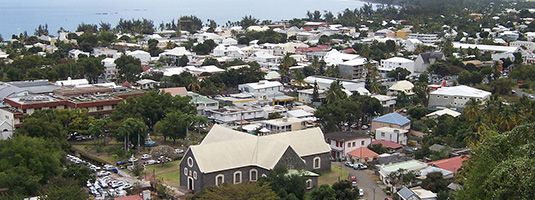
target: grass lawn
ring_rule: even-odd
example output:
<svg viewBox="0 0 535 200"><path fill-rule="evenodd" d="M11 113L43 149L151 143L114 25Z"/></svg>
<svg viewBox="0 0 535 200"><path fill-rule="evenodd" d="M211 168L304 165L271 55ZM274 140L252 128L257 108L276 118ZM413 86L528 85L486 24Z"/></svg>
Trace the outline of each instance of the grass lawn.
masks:
<svg viewBox="0 0 535 200"><path fill-rule="evenodd" d="M318 185L321 185L326 184L331 185L337 181L347 179L347 178L349 175L349 173L340 166L334 165L331 166L331 171L326 173L321 174L321 175L318 180Z"/></svg>
<svg viewBox="0 0 535 200"><path fill-rule="evenodd" d="M145 169L145 173L148 175L152 175L153 171L157 179L161 179L162 181L168 185L179 188L180 183L179 185L180 175L179 164L180 160L176 160L174 161L162 164L158 164L147 166Z"/></svg>

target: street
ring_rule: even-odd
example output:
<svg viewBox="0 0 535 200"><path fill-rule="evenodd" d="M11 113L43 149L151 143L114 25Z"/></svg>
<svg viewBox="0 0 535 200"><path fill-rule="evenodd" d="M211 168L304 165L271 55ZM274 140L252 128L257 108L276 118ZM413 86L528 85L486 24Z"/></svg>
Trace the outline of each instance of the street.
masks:
<svg viewBox="0 0 535 200"><path fill-rule="evenodd" d="M357 180L358 187L364 190L364 198L362 199L370 200L374 200L374 189L375 191L375 200L383 200L388 197L384 191L378 185L376 181L377 178L372 170L355 170L346 166L342 163L341 162L337 162L332 164L343 166L341 168L349 172L350 176L356 176L358 181Z"/></svg>
<svg viewBox="0 0 535 200"><path fill-rule="evenodd" d="M516 88L513 88L512 90L514 94L518 96L518 97L522 97L527 96L530 100L534 100L535 99L535 95L524 92L520 89Z"/></svg>

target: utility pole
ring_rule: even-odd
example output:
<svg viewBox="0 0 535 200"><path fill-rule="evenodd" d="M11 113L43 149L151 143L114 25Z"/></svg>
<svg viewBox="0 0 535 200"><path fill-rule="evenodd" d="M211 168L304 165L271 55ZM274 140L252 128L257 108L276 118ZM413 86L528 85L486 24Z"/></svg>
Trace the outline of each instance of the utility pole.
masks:
<svg viewBox="0 0 535 200"><path fill-rule="evenodd" d="M373 200L375 200L375 190L376 188L374 186L373 191Z"/></svg>

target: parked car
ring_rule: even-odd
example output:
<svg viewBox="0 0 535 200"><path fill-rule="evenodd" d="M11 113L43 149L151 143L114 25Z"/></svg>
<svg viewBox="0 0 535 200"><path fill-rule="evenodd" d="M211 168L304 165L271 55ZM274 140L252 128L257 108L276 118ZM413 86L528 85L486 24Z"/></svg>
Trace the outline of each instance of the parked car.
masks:
<svg viewBox="0 0 535 200"><path fill-rule="evenodd" d="M353 163L351 161L347 161L343 164L348 167L353 167Z"/></svg>
<svg viewBox="0 0 535 200"><path fill-rule="evenodd" d="M157 146L156 142L151 140L146 140L144 146L147 147L153 147Z"/></svg>
<svg viewBox="0 0 535 200"><path fill-rule="evenodd" d="M127 164L127 162L125 161L117 161L116 164L117 165L119 166Z"/></svg>
<svg viewBox="0 0 535 200"><path fill-rule="evenodd" d="M99 177L105 176L109 176L111 173L107 171L99 171L99 173L98 171L96 175Z"/></svg>
<svg viewBox="0 0 535 200"><path fill-rule="evenodd" d="M181 154L184 153L184 150L180 149L175 149L175 153L177 154Z"/></svg>
<svg viewBox="0 0 535 200"><path fill-rule="evenodd" d="M358 170L368 169L367 168L367 166L361 163L354 163L353 165L353 169Z"/></svg>
<svg viewBox="0 0 535 200"><path fill-rule="evenodd" d="M364 196L364 190L363 189L359 189L359 196Z"/></svg>

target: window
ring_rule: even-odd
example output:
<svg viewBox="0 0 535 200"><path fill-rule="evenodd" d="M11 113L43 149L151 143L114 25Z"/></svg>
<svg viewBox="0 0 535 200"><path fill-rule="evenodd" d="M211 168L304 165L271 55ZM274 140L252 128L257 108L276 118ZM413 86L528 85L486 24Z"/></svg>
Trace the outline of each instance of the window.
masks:
<svg viewBox="0 0 535 200"><path fill-rule="evenodd" d="M310 179L306 180L306 187L307 189L311 189L312 187L312 181L313 180Z"/></svg>
<svg viewBox="0 0 535 200"><path fill-rule="evenodd" d="M365 142L366 141L361 141L361 145L364 146Z"/></svg>
<svg viewBox="0 0 535 200"><path fill-rule="evenodd" d="M193 177L196 181L197 177L197 172L195 171L193 171Z"/></svg>
<svg viewBox="0 0 535 200"><path fill-rule="evenodd" d="M251 169L250 171L249 178L250 176L250 181L252 182L257 181L258 177L258 171L255 169Z"/></svg>
<svg viewBox="0 0 535 200"><path fill-rule="evenodd" d="M385 137L385 133L383 132L381 132L381 137Z"/></svg>
<svg viewBox="0 0 535 200"><path fill-rule="evenodd" d="M187 162L188 166L191 167L193 166L193 159L190 157L188 157Z"/></svg>
<svg viewBox="0 0 535 200"><path fill-rule="evenodd" d="M220 174L216 176L215 185L218 186L219 186L224 183L224 175L222 174Z"/></svg>
<svg viewBox="0 0 535 200"><path fill-rule="evenodd" d="M187 177L188 173L188 169L186 168L184 168L184 175L186 175Z"/></svg>
<svg viewBox="0 0 535 200"><path fill-rule="evenodd" d="M353 142L352 145L354 148L356 146L356 142Z"/></svg>
<svg viewBox="0 0 535 200"><path fill-rule="evenodd" d="M351 147L351 143L347 143L347 146L348 148Z"/></svg>
<svg viewBox="0 0 535 200"><path fill-rule="evenodd" d="M242 175L241 171L238 171L234 173L234 184L238 184L242 182Z"/></svg>
<svg viewBox="0 0 535 200"><path fill-rule="evenodd" d="M97 106L97 110L100 111L104 110L104 107L102 106Z"/></svg>
<svg viewBox="0 0 535 200"><path fill-rule="evenodd" d="M321 161L320 157L315 157L313 160L313 169L319 169L321 166Z"/></svg>

